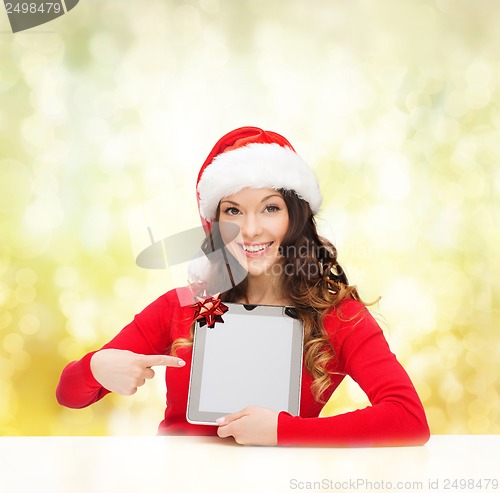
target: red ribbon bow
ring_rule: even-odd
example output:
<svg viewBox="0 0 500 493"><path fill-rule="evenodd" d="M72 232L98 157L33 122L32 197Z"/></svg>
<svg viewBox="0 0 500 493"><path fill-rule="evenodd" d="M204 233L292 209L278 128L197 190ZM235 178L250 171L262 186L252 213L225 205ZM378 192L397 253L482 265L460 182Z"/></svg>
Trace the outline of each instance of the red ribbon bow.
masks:
<svg viewBox="0 0 500 493"><path fill-rule="evenodd" d="M194 298L198 301L190 306L195 309L194 320L200 320L200 328L206 324L207 324L209 328L214 328L216 322L224 323L222 316L229 308L223 304L220 299L220 293L218 293L213 296L209 297L205 295L201 296L197 296Z"/></svg>

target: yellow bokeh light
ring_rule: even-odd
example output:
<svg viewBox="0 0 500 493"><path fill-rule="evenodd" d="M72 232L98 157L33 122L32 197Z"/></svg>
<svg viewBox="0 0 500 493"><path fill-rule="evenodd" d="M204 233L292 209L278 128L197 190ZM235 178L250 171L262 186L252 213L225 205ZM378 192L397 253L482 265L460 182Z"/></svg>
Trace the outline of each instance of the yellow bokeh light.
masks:
<svg viewBox="0 0 500 493"><path fill-rule="evenodd" d="M325 201L317 223L338 246L340 263L367 302L383 296L375 308L389 341L419 389L433 433L500 433L499 307L500 175L500 77L497 54L500 43L496 2L462 2L423 0L375 2L291 2L284 10L269 2L217 0L191 2L152 0L148 3L131 1L124 10L114 2L83 2L48 31L2 38L0 65L0 434L98 434L155 433L165 405L161 376L132 399L110 396L89 409L75 411L58 407L53 394L62 366L109 340L153 299L172 287L173 272L140 270L133 255L148 237L140 216L157 210L151 221L162 234L173 234L198 225L194 186L198 169L214 142L227 131L242 125L257 125L283 133L318 174ZM365 404L352 383L335 393L325 412L337 412Z"/></svg>

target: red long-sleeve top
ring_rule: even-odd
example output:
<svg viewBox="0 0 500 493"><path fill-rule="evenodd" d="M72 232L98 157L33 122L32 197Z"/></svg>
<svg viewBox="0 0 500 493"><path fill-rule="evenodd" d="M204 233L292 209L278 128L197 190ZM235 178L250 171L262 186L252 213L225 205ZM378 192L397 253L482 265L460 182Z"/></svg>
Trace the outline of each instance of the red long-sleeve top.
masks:
<svg viewBox="0 0 500 493"><path fill-rule="evenodd" d="M278 413L278 445L347 446L409 445L423 445L429 438L429 430L422 404L408 375L389 348L381 329L364 305L352 299L346 299L330 310L324 322L335 356L329 363L328 369L333 372L331 384L321 397L327 401L346 375L352 377L366 394L372 406L331 417L318 417L323 405L314 399L311 391L312 377L304 366L302 376L300 416L295 417L285 412ZM190 325L193 319L193 308L180 306L176 290L172 290L163 295L144 309L114 338L102 348L126 349L139 354L169 354L171 345L175 339L189 337ZM158 429L158 434L193 435L217 435L217 426L195 425L186 422L186 412L192 351L192 347L181 347L176 354L187 363L183 368L167 368L165 375L167 390L165 415ZM71 362L64 368L56 392L58 403L71 408L83 408L99 400L109 392L96 381L90 369L91 352L78 361Z"/></svg>

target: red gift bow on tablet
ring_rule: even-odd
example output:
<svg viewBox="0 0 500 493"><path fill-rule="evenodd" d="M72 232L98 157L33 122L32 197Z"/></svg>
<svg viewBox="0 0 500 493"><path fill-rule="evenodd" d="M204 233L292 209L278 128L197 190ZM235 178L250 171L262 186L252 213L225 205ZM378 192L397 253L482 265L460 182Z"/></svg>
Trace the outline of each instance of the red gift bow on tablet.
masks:
<svg viewBox="0 0 500 493"><path fill-rule="evenodd" d="M194 297L198 301L190 306L195 309L194 320L200 320L200 325L201 327L207 324L209 328L214 328L216 322L224 323L222 316L229 308L223 304L220 299L220 292L210 297L204 295Z"/></svg>

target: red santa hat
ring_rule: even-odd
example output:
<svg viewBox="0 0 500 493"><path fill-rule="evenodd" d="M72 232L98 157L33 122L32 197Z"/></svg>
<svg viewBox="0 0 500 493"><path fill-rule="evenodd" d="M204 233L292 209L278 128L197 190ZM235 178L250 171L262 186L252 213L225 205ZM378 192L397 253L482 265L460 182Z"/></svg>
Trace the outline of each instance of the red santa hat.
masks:
<svg viewBox="0 0 500 493"><path fill-rule="evenodd" d="M268 188L292 190L301 198L309 203L313 213L318 213L322 199L317 179L313 171L297 153L287 139L277 133L254 127L243 127L232 131L222 137L216 144L205 161L199 172L196 187L199 212L205 232L210 232L210 223L214 220L218 204L223 197L236 193L244 188Z"/></svg>

